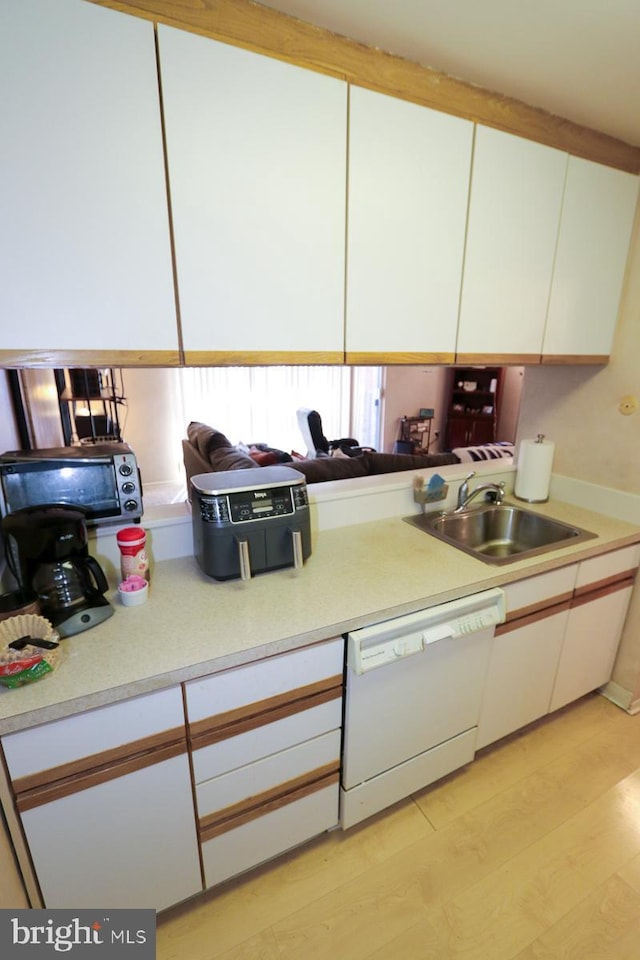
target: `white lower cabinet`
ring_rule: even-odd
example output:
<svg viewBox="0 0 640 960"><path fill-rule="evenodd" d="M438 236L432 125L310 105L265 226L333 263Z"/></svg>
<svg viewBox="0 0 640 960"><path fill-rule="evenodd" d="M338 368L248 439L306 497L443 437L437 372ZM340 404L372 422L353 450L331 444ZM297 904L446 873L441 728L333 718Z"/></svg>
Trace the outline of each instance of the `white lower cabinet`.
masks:
<svg viewBox="0 0 640 960"><path fill-rule="evenodd" d="M163 909L200 891L202 887L181 691L173 688L6 736L1 739L17 807L44 903L47 908L132 907Z"/></svg>
<svg viewBox="0 0 640 960"><path fill-rule="evenodd" d="M634 579L640 557L640 547L633 546L585 561L580 565L550 706L554 710L603 685L609 681L631 597Z"/></svg>
<svg viewBox="0 0 640 960"><path fill-rule="evenodd" d="M343 640L337 639L187 683L185 687L200 840L206 887L215 885L285 851L337 825L342 703Z"/></svg>
<svg viewBox="0 0 640 960"><path fill-rule="evenodd" d="M479 749L547 714L563 643L578 566L574 564L566 568L506 586L507 618L495 631L476 744Z"/></svg>
<svg viewBox="0 0 640 960"><path fill-rule="evenodd" d="M610 678L626 615L640 556L640 546L631 546L503 587L507 600L507 621L496 628L478 730L477 748L481 748L604 685Z"/></svg>

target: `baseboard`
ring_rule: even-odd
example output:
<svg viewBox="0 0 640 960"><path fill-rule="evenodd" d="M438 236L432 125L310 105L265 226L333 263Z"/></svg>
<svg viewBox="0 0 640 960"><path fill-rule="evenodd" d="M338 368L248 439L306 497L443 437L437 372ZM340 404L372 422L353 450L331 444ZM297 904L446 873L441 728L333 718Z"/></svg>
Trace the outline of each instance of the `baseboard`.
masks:
<svg viewBox="0 0 640 960"><path fill-rule="evenodd" d="M599 692L613 703L623 709L631 715L640 714L640 699L633 699L633 694L625 688L613 681L610 681L598 690Z"/></svg>

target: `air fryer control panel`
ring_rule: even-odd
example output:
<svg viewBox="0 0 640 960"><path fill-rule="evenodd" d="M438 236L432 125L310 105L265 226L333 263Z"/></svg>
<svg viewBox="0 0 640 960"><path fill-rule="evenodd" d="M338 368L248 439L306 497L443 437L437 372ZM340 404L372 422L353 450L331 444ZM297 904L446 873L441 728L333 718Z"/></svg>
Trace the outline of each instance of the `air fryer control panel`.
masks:
<svg viewBox="0 0 640 960"><path fill-rule="evenodd" d="M308 505L306 488L281 488L254 490L200 498L200 507L202 518L205 522L228 523L236 524L273 517L282 517L292 515L299 509Z"/></svg>

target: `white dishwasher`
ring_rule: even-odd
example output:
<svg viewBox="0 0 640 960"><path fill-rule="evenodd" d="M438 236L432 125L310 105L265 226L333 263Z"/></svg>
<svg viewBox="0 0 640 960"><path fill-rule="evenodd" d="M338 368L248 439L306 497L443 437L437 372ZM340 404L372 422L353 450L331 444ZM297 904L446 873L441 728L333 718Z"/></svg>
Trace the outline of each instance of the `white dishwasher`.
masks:
<svg viewBox="0 0 640 960"><path fill-rule="evenodd" d="M496 588L348 633L340 818L344 830L474 759L476 734L495 626L505 619L505 595Z"/></svg>

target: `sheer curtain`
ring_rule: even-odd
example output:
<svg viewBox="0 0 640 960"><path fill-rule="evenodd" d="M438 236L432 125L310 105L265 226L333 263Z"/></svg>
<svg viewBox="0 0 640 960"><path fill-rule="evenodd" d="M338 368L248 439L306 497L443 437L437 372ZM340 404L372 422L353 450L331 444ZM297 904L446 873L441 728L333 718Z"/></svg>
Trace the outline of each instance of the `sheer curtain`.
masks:
<svg viewBox="0 0 640 960"><path fill-rule="evenodd" d="M301 406L315 409L320 413L324 432L328 439L353 435L361 444L379 448L379 421L380 367L353 368L336 366L283 366L279 367L236 367L184 368L178 371L179 385L177 400L183 425L194 419L210 424L223 432L232 443L266 443L281 450L307 452L297 423L296 412Z"/></svg>

